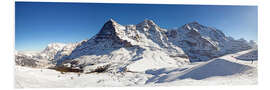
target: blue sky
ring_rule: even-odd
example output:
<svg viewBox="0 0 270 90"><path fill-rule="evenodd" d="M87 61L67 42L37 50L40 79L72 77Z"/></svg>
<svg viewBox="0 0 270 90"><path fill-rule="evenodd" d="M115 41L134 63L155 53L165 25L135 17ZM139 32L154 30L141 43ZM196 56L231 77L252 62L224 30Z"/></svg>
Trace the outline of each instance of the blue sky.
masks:
<svg viewBox="0 0 270 90"><path fill-rule="evenodd" d="M247 40L253 40L257 41L257 27L258 29L257 20L258 17L257 12L257 6L230 6L196 5L174 5L142 4L112 4L90 3L57 3L35 2L15 2L15 46L16 50L41 50L45 48L47 44L55 42L68 43L72 43L90 38L98 32L106 21L112 18L120 24L124 25L133 24L137 24L141 22L145 19L150 19L163 28L171 29L173 28L180 27L185 24L194 21L196 21L203 25L214 27L224 32L227 36L231 36L237 39L241 38L245 38Z"/></svg>

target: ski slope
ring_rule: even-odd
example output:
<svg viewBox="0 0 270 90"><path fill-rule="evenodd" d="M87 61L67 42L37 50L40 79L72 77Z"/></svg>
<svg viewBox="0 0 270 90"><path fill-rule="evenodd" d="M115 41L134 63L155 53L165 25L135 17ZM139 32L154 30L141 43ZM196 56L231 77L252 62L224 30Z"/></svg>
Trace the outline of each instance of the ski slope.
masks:
<svg viewBox="0 0 270 90"><path fill-rule="evenodd" d="M191 85L257 85L257 60L254 60L254 62L244 60L240 60L234 57L246 54L253 51L252 49L232 54L226 55L221 57L215 58L205 62L199 62L193 63L176 68L172 68L152 69L146 70L145 73L139 72L110 73L107 72L103 73L92 73L88 74L68 73L62 74L59 72L54 70L46 69L42 69L32 68L17 66L15 68L15 88L46 88L51 87L49 88L68 87L96 87L111 86L109 87L116 86L168 86Z"/></svg>
<svg viewBox="0 0 270 90"><path fill-rule="evenodd" d="M182 67L182 69L167 69L159 70L158 73L151 73L156 76L150 79L145 83L150 83L160 85L173 85L171 86L178 85L245 85L256 84L257 82L257 61L254 61L252 64L251 61L245 61L239 60L233 57L236 57L254 51L252 50L249 50L241 52L227 55L204 62L197 63L196 65L189 67ZM148 71L150 73L155 71Z"/></svg>

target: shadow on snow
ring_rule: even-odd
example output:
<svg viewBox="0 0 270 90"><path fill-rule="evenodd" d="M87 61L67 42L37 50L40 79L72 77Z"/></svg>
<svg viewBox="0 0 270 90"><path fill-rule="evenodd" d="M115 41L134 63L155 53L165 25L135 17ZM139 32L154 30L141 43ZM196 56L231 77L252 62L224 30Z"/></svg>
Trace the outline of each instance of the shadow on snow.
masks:
<svg viewBox="0 0 270 90"><path fill-rule="evenodd" d="M167 82L171 82L177 80L187 79L189 78L197 80L200 80L212 77L219 76L225 76L232 75L243 72L253 67L248 66L232 62L222 59L215 59L217 60L210 61L210 62L206 64L201 66L188 69L186 68L181 69L177 69L166 71L166 69L160 69L155 71L151 70L146 71L147 74L150 74L155 75L147 81L146 80L146 84L151 82L160 83Z"/></svg>

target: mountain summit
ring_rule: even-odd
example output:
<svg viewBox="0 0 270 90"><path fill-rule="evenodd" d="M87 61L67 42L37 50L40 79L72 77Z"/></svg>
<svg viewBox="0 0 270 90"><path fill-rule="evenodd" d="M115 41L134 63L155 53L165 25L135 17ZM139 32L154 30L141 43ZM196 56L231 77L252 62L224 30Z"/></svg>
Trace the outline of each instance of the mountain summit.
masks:
<svg viewBox="0 0 270 90"><path fill-rule="evenodd" d="M138 24L138 26L155 26L156 24L155 25L154 21L147 19L144 20L144 21Z"/></svg>
<svg viewBox="0 0 270 90"><path fill-rule="evenodd" d="M124 70L122 69L133 71L142 71L155 68L172 67L176 67L186 63L197 61L203 61L223 55L249 49L252 48L246 43L241 41L228 39L220 30L202 25L197 22L193 22L186 24L179 28L175 30L169 30L161 28L152 21L147 19L136 25L131 25L123 26L111 19L106 22L98 33L90 39L82 42L67 56L65 58L61 58L57 63L59 65L70 63L75 61L78 63L71 63L76 67L84 67L86 68L92 65L110 65L110 71L118 72Z"/></svg>
<svg viewBox="0 0 270 90"><path fill-rule="evenodd" d="M151 20L146 19L140 23L135 25L128 25L124 26L119 24L111 18L103 26L97 34L91 38L80 42L75 44L65 45L55 45L57 50L51 47L44 51L51 51L54 53L48 53L48 57L52 57L57 64L57 66L61 66L69 64L68 66L74 68L79 68L87 72L91 72L94 67L107 67L107 72L115 72L130 71L139 72L144 71L150 69L154 69L170 67L178 67L191 62L206 61L226 54L233 53L249 49L257 45L253 45L244 40L235 40L232 38L228 37L221 31L217 29L199 24L198 22L193 22L186 24L181 27L177 29L170 30L161 28Z"/></svg>

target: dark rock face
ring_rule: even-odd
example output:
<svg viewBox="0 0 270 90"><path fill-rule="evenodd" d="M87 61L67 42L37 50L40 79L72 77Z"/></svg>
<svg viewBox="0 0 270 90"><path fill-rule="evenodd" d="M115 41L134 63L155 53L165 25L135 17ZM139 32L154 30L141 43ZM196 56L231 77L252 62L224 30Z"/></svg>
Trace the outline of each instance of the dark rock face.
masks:
<svg viewBox="0 0 270 90"><path fill-rule="evenodd" d="M109 42L113 42L109 44L111 45L107 45L108 49L111 46L128 47L132 46L131 43L126 40L120 39L118 36L118 34L116 28L115 28L117 23L115 21L111 20L107 21L109 22L106 22L98 34L93 39L97 44L100 43ZM118 47L113 47L116 48Z"/></svg>
<svg viewBox="0 0 270 90"><path fill-rule="evenodd" d="M126 40L124 40L119 37L119 33L117 28L115 28L119 25L113 20L110 20L106 22L101 29L98 34L95 35L95 36L88 40L80 43L71 53L70 55L65 57L61 59L57 62L58 64L63 62L65 60L70 60L84 55L88 55L101 54L98 52L104 52L103 54L107 54L105 52L109 52L111 50L117 49L123 47L133 47L133 45L129 42ZM109 51L107 51L108 49Z"/></svg>
<svg viewBox="0 0 270 90"><path fill-rule="evenodd" d="M96 35L95 40L96 41L98 42L99 41L110 39L114 40L117 39L118 39L116 31L114 22L110 20L111 21L106 22L98 34Z"/></svg>

